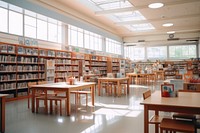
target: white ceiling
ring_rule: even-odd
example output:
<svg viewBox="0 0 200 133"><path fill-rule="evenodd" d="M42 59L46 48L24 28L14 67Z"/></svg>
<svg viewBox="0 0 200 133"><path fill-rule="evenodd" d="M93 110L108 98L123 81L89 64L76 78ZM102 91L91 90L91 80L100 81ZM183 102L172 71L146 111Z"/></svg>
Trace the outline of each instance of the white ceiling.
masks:
<svg viewBox="0 0 200 133"><path fill-rule="evenodd" d="M138 36L144 36L167 35L166 31L174 31L178 34L200 33L200 0L128 0L134 7L130 8L105 11L96 12L89 7L87 0L38 0L51 6L66 12L75 17L82 20L104 29L117 35L124 38ZM116 12L122 12L125 11L133 11L138 10L146 19L146 21L133 21L121 22L117 23L110 20L107 16ZM124 27L124 25L132 24L137 23L145 23L148 22L150 23L156 28L153 30L138 32L131 31ZM152 9L148 8L148 5L156 2L160 2L164 3L164 7L157 9ZM171 27L163 27L162 24L169 22L175 24Z"/></svg>

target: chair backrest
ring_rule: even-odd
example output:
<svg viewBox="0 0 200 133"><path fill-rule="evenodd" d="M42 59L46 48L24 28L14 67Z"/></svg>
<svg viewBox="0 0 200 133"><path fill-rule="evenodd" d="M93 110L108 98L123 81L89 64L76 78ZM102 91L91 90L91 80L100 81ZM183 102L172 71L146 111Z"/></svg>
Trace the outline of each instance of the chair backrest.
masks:
<svg viewBox="0 0 200 133"><path fill-rule="evenodd" d="M151 90L148 90L143 93L143 98L144 100L149 97L151 96Z"/></svg>
<svg viewBox="0 0 200 133"><path fill-rule="evenodd" d="M47 84L47 81L40 81L39 80L38 85L43 84Z"/></svg>
<svg viewBox="0 0 200 133"><path fill-rule="evenodd" d="M36 85L38 83L36 82L28 82L28 87L29 89L31 85Z"/></svg>

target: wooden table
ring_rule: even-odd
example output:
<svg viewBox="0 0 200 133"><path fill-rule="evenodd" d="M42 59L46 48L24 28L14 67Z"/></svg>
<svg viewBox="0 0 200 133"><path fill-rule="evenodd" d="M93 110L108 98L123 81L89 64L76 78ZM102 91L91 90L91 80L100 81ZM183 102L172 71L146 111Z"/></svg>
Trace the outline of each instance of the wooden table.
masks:
<svg viewBox="0 0 200 133"><path fill-rule="evenodd" d="M160 91L156 91L148 98L141 102L142 105L144 105L144 133L148 133L149 131L149 112L150 110L154 110L155 112L155 114L159 114L159 111L174 112L184 113L191 114L200 114L200 104L199 100L200 96L200 93L186 92L180 92L178 93L178 97L161 97L161 93ZM158 132L158 130L155 131Z"/></svg>
<svg viewBox="0 0 200 133"><path fill-rule="evenodd" d="M120 78L111 78L106 77L102 78L98 78L98 94L100 97L101 87L101 83L104 82L116 82L117 84L117 95L120 96L121 94L120 93L121 87L120 83L123 83L121 82L126 81L127 85L127 92L129 95L129 86L130 82L129 84L129 78L128 77Z"/></svg>
<svg viewBox="0 0 200 133"><path fill-rule="evenodd" d="M8 94L0 94L0 121L1 119L0 124L0 132L3 133L5 132L5 106L6 96L8 96Z"/></svg>
<svg viewBox="0 0 200 133"><path fill-rule="evenodd" d="M75 85L69 85L65 82L59 82L57 83L44 84L38 85L33 85L31 86L32 92L32 112L35 112L35 94L36 90L43 90L45 93L45 97L47 97L47 92L48 90L55 91L61 91L66 92L67 102L67 115L69 116L71 114L70 97L70 92L73 91L82 89L91 88L92 105L94 106L94 99L95 83L93 82L76 82ZM47 105L47 100L45 100L45 105ZM45 112L47 113L47 108L45 108Z"/></svg>
<svg viewBox="0 0 200 133"><path fill-rule="evenodd" d="M147 79L145 80L149 81L150 77L151 76L155 76L155 74L153 73L142 73L144 74L140 73L126 73L126 76L130 78L130 82L134 81L133 80L133 77L135 77L136 84L138 84L138 77L146 77ZM155 77L154 80L155 82Z"/></svg>

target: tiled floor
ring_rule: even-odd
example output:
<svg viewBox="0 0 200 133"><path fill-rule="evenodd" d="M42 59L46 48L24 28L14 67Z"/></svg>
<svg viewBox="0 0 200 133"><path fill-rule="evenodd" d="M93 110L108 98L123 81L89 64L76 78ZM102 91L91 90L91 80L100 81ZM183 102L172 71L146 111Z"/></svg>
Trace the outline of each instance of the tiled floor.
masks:
<svg viewBox="0 0 200 133"><path fill-rule="evenodd" d="M130 85L130 93L128 96L124 95L120 97L109 96L105 95L101 96L95 96L95 107L91 107L89 102L89 106L87 107L83 104L77 108L72 105L72 109L73 109L71 117L64 115L60 118L59 114L47 115L41 112L37 114L31 112L31 109L27 109L27 100L23 100L6 103L6 133L143 133L143 106L139 104L142 99L142 94L145 90L150 89L152 90L159 89L159 82L155 85L148 86L140 85ZM151 133L155 132L154 131L154 126L150 127ZM86 102L83 99L82 102Z"/></svg>

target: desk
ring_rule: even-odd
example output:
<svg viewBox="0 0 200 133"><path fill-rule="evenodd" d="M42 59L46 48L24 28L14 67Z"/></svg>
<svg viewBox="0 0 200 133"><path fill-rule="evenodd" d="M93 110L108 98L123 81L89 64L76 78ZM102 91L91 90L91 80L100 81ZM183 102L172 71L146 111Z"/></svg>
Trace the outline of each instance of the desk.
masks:
<svg viewBox="0 0 200 133"><path fill-rule="evenodd" d="M127 81L127 92L129 95L129 78L128 77L120 78L111 78L105 77L103 78L98 78L98 94L100 97L101 87L101 83L104 82L116 82L117 84L117 95L120 96L121 94L120 93L121 87L120 83L124 81Z"/></svg>
<svg viewBox="0 0 200 133"><path fill-rule="evenodd" d="M5 106L6 96L8 96L8 94L0 94L0 121L1 119L0 124L0 132L3 133L5 132Z"/></svg>
<svg viewBox="0 0 200 133"><path fill-rule="evenodd" d="M148 98L142 101L141 104L144 105L144 133L148 133L149 131L149 112L150 110L154 110L156 115L157 113L158 115L159 111L173 112L185 113L190 114L200 114L200 103L199 101L200 93L184 92L180 92L178 93L178 97L161 97L161 93L160 91L156 91Z"/></svg>
<svg viewBox="0 0 200 133"><path fill-rule="evenodd" d="M94 95L95 83L93 82L76 82L75 85L69 85L65 82L60 82L56 83L45 84L37 85L33 85L31 86L32 92L32 111L34 114L35 110L35 94L36 90L41 90L45 92L45 96L47 100L47 93L48 90L55 91L61 91L66 92L67 102L67 115L69 116L71 114L70 97L70 92L73 91L74 91L87 88L91 88L92 105L94 106ZM46 99L45 101L45 105L47 105L47 101ZM47 108L45 108L45 112L47 113Z"/></svg>
<svg viewBox="0 0 200 133"><path fill-rule="evenodd" d="M135 78L136 84L138 84L138 77L146 77L146 80L149 81L151 76L154 76L156 75L153 73L142 73L144 74L140 73L135 74L137 73L127 73L126 76L130 78L130 83L133 79L134 76ZM154 77L154 81L155 81L155 77Z"/></svg>

